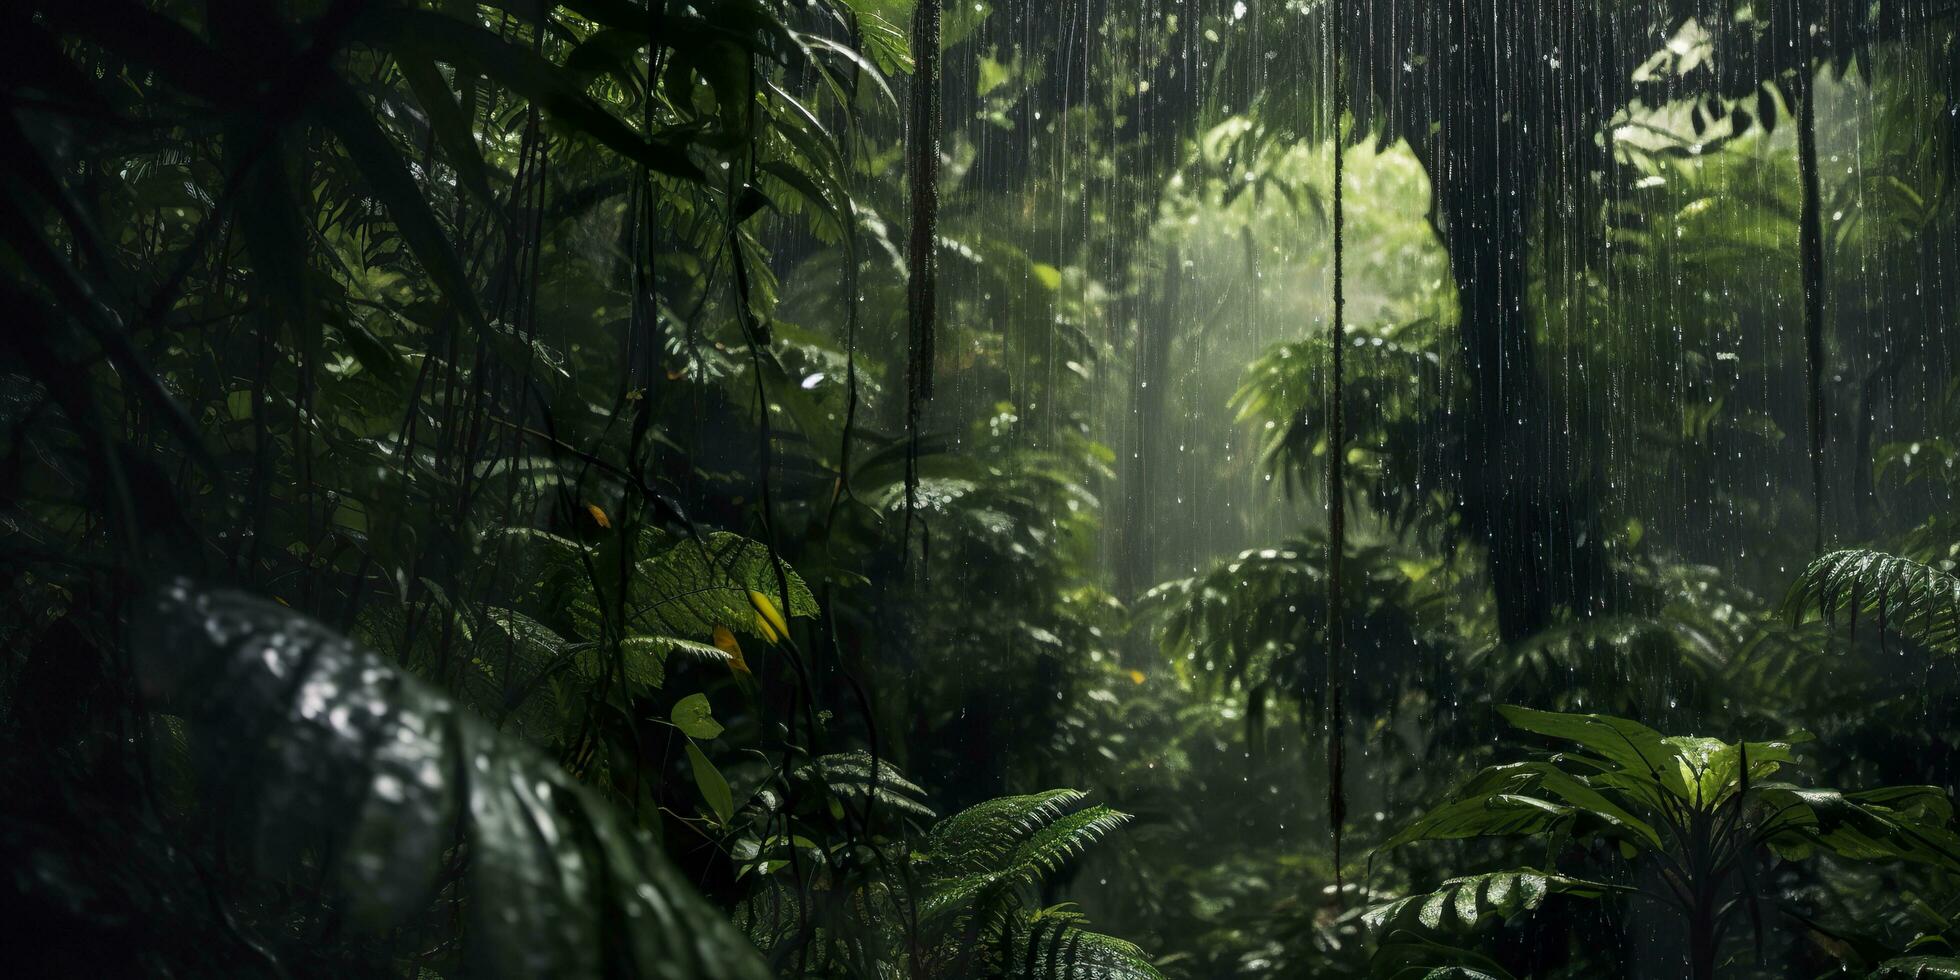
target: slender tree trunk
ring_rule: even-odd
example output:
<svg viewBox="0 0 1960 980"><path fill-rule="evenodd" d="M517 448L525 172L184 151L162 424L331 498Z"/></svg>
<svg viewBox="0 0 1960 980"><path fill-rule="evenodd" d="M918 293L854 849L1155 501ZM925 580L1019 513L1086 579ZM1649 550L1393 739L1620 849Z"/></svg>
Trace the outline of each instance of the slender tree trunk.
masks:
<svg viewBox="0 0 1960 980"><path fill-rule="evenodd" d="M1825 274L1815 127L1813 61L1806 56L1793 79L1791 90L1798 121L1798 159L1801 188L1800 245L1804 315L1806 379L1806 417L1815 515L1813 553L1822 554L1825 540L1825 404L1823 386L1824 359L1823 330Z"/></svg>
<svg viewBox="0 0 1960 980"><path fill-rule="evenodd" d="M1129 389L1132 429L1130 451L1121 468L1122 520L1118 538L1122 549L1117 570L1120 590L1126 602L1156 583L1160 568L1154 537L1162 531L1155 526L1157 489L1150 484L1161 477L1161 453L1168 395L1171 353L1180 321L1177 319L1183 273L1181 251L1174 243L1166 252L1164 273L1155 310L1139 309L1133 375Z"/></svg>
<svg viewBox="0 0 1960 980"><path fill-rule="evenodd" d="M1490 14L1461 14L1461 49L1453 55L1448 74L1452 95L1441 108L1442 122L1434 139L1417 149L1435 186L1437 219L1459 299L1461 354L1467 392L1459 505L1473 535L1485 548L1502 637L1515 641L1551 625L1558 611L1583 611L1607 596L1604 551L1592 503L1578 478L1570 435L1562 421L1548 415L1548 387L1539 375L1532 324L1527 314L1527 238L1540 187L1541 135L1527 129L1521 69L1501 56L1502 39L1522 10L1510 3L1494 21Z"/></svg>

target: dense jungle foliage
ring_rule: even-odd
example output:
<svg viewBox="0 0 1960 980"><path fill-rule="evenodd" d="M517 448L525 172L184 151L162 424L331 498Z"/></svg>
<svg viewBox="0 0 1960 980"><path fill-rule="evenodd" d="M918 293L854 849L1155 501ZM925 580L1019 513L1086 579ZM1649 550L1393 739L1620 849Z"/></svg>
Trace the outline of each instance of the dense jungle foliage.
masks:
<svg viewBox="0 0 1960 980"><path fill-rule="evenodd" d="M1165 978L1960 977L1960 117L1960 4L1935 0L31 0L0 13L0 905L4 976Z"/></svg>

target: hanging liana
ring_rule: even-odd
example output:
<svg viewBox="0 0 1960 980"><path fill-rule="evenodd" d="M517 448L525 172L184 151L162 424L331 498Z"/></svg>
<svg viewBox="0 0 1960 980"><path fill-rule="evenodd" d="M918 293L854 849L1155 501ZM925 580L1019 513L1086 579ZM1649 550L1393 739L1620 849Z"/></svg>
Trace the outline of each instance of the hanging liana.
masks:
<svg viewBox="0 0 1960 980"><path fill-rule="evenodd" d="M1807 53L1801 59L1791 89L1798 126L1799 173L1801 185L1800 242L1807 380L1806 398L1809 447L1815 515L1813 553L1824 553L1825 493L1825 406L1822 385L1824 362L1823 337L1824 271L1814 105L1814 59Z"/></svg>
<svg viewBox="0 0 1960 980"><path fill-rule="evenodd" d="M1336 2L1332 8L1330 29L1333 127L1332 140L1333 171L1331 211L1333 228L1332 315L1329 326L1330 348L1330 382L1327 389L1329 427L1327 461L1328 532L1327 661L1327 736L1328 800L1337 903L1342 892L1342 839L1346 808L1344 788L1344 744L1346 723L1344 700L1345 648L1342 562L1344 554L1344 343L1344 147L1342 128L1346 97L1343 57L1344 2Z"/></svg>
<svg viewBox="0 0 1960 980"><path fill-rule="evenodd" d="M932 396L936 307L936 259L935 252L941 119L939 81L941 0L920 0L915 10L912 41L916 65L909 127L908 166L911 208L908 248L907 393L906 417L909 442L906 471L906 519L904 547L909 550L913 515L917 501L919 429L923 403Z"/></svg>

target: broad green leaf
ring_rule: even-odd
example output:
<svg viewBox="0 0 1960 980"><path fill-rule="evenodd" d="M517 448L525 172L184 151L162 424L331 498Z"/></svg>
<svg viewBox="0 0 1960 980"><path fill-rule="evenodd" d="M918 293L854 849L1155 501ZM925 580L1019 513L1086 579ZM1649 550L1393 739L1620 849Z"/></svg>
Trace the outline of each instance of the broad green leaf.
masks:
<svg viewBox="0 0 1960 980"><path fill-rule="evenodd" d="M768 546L729 532L714 532L699 540L678 539L657 554L638 562L629 615L636 629L692 638L709 639L717 627L763 636L766 620L749 597L752 592L774 599L781 588ZM820 611L813 595L792 568L782 562L780 569L789 586L789 616L815 616Z"/></svg>
<svg viewBox="0 0 1960 980"><path fill-rule="evenodd" d="M1605 715L1549 712L1505 704L1497 709L1512 725L1523 730L1575 743L1588 751L1621 767L1641 773L1651 773L1673 781L1672 787L1686 796L1687 788L1674 764L1676 754L1659 733L1637 722Z"/></svg>
<svg viewBox="0 0 1960 980"><path fill-rule="evenodd" d="M1676 751L1675 763L1682 782L1689 788L1688 801L1704 809L1711 809L1726 799L1740 787L1741 754L1737 745L1710 738L1675 735L1664 740ZM1776 773L1782 763L1792 761L1791 742L1809 739L1807 734L1800 734L1787 741L1747 743L1751 782L1768 779Z"/></svg>
<svg viewBox="0 0 1960 980"><path fill-rule="evenodd" d="M685 747L697 787L720 823L726 825L733 819L734 805L730 788L726 780L701 749L689 740Z"/></svg>
<svg viewBox="0 0 1960 980"><path fill-rule="evenodd" d="M1381 845L1386 850L1414 841L1536 835L1561 824L1569 823L1576 811L1573 807L1531 796L1502 792L1485 792L1455 800L1430 810Z"/></svg>
<svg viewBox="0 0 1960 980"><path fill-rule="evenodd" d="M1379 980L1515 980L1514 976L1495 961L1473 951L1444 944L1428 938L1412 930L1395 930L1383 940L1370 965L1370 976Z"/></svg>
<svg viewBox="0 0 1960 980"><path fill-rule="evenodd" d="M441 693L287 607L232 592L205 592L180 581L142 605L132 639L134 666L147 692L163 703L181 699L201 789L240 804L217 815L268 886L324 892L347 911L342 934L383 943L405 924L460 921L447 939L462 973L487 977L630 975L761 980L770 975L748 942L691 889L653 843L552 761L493 729ZM641 923L611 942L607 923ZM460 833L471 860L454 862Z"/></svg>
<svg viewBox="0 0 1960 980"><path fill-rule="evenodd" d="M674 725L691 738L702 739L712 739L720 735L724 729L712 716L712 709L706 694L696 693L682 698L673 708L670 717Z"/></svg>
<svg viewBox="0 0 1960 980"><path fill-rule="evenodd" d="M1791 859L1804 855L1810 846L1822 847L1845 857L1862 860L1905 860L1960 872L1960 837L1947 826L1951 811L1948 804L1929 802L1928 795L1939 792L1929 787L1902 787L1850 795L1831 789L1794 787L1786 784L1767 784L1754 791L1767 810L1761 832L1778 852Z"/></svg>

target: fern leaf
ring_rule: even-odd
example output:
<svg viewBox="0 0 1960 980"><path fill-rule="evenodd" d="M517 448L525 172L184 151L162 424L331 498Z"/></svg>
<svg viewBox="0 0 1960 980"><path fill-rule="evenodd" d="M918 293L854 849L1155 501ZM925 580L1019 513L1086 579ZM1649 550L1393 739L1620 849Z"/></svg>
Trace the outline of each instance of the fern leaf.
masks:
<svg viewBox="0 0 1960 980"><path fill-rule="evenodd" d="M940 822L927 833L926 848L936 859L961 868L998 868L1004 865L1020 844L1087 796L1075 789L1055 789L1035 794L997 798L977 804Z"/></svg>
<svg viewBox="0 0 1960 980"><path fill-rule="evenodd" d="M1063 816L1037 831L1016 850L1009 866L1022 884L1035 885L1058 873L1070 862L1109 833L1132 820L1129 814L1098 805Z"/></svg>
<svg viewBox="0 0 1960 980"><path fill-rule="evenodd" d="M1948 654L1960 648L1960 577L1910 559L1875 551L1854 549L1835 552L1814 560L1797 581L1784 601L1783 613L1795 623L1813 614L1835 624L1842 616L1854 634L1860 616L1872 615L1881 634L1888 630Z"/></svg>
<svg viewBox="0 0 1960 980"><path fill-rule="evenodd" d="M881 759L875 761L868 752L859 750L822 756L797 770L797 778L823 785L839 795L862 800L868 794L881 805L927 818L937 815L921 801L925 794L924 789L904 777L895 766Z"/></svg>

